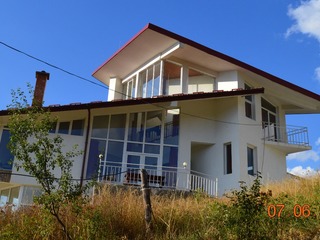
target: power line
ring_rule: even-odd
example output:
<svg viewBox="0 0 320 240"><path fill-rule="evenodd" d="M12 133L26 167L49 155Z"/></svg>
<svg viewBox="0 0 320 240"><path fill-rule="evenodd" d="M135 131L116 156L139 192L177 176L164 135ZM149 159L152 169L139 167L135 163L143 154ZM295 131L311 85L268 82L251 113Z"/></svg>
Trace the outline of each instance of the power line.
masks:
<svg viewBox="0 0 320 240"><path fill-rule="evenodd" d="M95 85L102 87L106 89L108 89L109 88L105 86L88 79L80 76L64 69L62 68L47 62L43 60L33 56L25 52L11 46L1 41L0 40L0 44L1 44L11 49L28 57L45 64L51 67L59 70L65 73L83 80Z"/></svg>
<svg viewBox="0 0 320 240"><path fill-rule="evenodd" d="M90 83L104 88L119 94L125 97L129 97L130 96L124 93L100 84L86 78L73 73L69 71L57 66L47 62L43 60L16 48L9 45L1 41L0 40L0 44L1 44L8 48L24 55L35 60L61 71L67 74L80 79L86 81ZM246 123L234 122L219 120L214 119L187 113L181 111L180 114L183 115L192 117L205 120L211 121L219 123L234 125L251 126L261 126L261 124L252 124ZM146 103L162 109L167 110L167 108L157 104L153 103L150 102L143 98L140 100Z"/></svg>
<svg viewBox="0 0 320 240"><path fill-rule="evenodd" d="M90 178L85 178L81 179L73 178L69 179L72 181L88 181L93 180L99 178L99 179L101 178L106 179L106 178L118 175L125 173L127 173L127 171L121 171L123 172L119 172L110 174L100 174L99 176L95 176ZM10 172L1 172L1 169L0 171L0 175L20 176L25 177L35 178L36 177L29 174L14 173ZM52 178L55 180L61 180L61 178Z"/></svg>

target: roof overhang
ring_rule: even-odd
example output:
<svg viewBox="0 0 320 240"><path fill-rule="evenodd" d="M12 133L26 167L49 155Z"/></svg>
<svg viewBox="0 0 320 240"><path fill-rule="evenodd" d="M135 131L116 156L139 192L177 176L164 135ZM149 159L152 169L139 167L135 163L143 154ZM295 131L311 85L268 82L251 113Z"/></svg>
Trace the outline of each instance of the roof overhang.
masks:
<svg viewBox="0 0 320 240"><path fill-rule="evenodd" d="M95 109L101 108L122 107L138 105L149 104L153 104L155 107L157 103L161 103L179 101L194 101L206 99L214 99L234 97L250 95L256 94L260 94L264 93L264 88L255 88L257 89L244 90L240 89L236 89L232 91L217 91L204 93L202 92L190 94L178 94L167 96L159 96L151 98L141 98L124 100L120 100L105 102L96 102L81 104L57 105L45 107L47 109L51 112L68 111L78 110ZM0 116L10 115L10 110L0 110Z"/></svg>
<svg viewBox="0 0 320 240"><path fill-rule="evenodd" d="M122 79L130 75L134 69L137 69L153 59L159 56L170 49L179 44L180 48L176 48L169 54L165 55L165 58L176 59L182 59L187 62L193 63L216 72L230 71L235 70L254 77L260 85L266 89L266 93L272 97L276 97L287 114L312 113L320 113L320 95L300 87L270 74L245 63L207 47L181 36L152 24L148 24L135 36L104 63L93 73L93 76L107 85L109 85L109 79L115 77Z"/></svg>

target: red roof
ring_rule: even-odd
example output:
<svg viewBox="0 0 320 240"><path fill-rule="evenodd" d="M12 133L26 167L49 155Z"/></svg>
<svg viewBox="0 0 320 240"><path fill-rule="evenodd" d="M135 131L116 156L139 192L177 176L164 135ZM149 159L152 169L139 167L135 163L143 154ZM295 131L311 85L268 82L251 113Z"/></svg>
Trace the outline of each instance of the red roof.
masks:
<svg viewBox="0 0 320 240"><path fill-rule="evenodd" d="M244 90L242 89L235 89L231 91L222 91L204 92L200 92L189 94L178 94L166 96L160 96L149 98L139 98L135 99L121 100L122 99L107 102L97 101L89 103L72 103L68 105L51 105L45 108L49 109L52 112L64 111L81 110L101 108L119 107L136 105L149 104L155 104L163 102L178 101L196 100L205 99L211 99L218 98L231 97L264 93L264 88L257 88L255 89ZM10 114L10 110L0 110L0 116L8 115Z"/></svg>

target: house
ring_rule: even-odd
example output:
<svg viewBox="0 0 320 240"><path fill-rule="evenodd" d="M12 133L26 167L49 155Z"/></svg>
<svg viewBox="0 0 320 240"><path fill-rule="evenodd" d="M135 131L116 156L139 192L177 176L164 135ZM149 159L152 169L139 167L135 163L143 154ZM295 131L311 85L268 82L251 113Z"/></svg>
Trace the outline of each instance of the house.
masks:
<svg viewBox="0 0 320 240"><path fill-rule="evenodd" d="M239 181L251 181L258 171L262 173L263 181L280 180L286 177L286 154L309 150L308 131L306 127L293 127L286 124L286 114L311 114L320 112L320 96L316 94L238 60L150 23L95 71L93 76L109 87L108 101L47 106L59 120L56 127L50 134L60 134L65 139L66 149L77 143L84 153L74 161L73 174L74 178L84 180L94 177L99 169L99 180L115 184L139 184L140 180L136 173L136 169L143 168L148 169L150 184L155 187L189 190L201 190L211 195L222 195L224 192L239 186ZM31 177L26 177L8 162L11 156L6 147L10 134L6 126L8 119L8 111L3 109L0 113L0 191L2 203L28 204L38 190L35 180ZM42 99L46 81L50 78L47 72L37 72L36 92L39 92Z"/></svg>

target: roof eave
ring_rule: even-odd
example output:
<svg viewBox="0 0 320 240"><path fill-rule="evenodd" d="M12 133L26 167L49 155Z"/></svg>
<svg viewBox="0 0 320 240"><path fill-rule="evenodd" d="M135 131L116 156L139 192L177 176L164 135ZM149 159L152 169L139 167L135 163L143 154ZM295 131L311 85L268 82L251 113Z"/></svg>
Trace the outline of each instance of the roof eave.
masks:
<svg viewBox="0 0 320 240"><path fill-rule="evenodd" d="M166 36L175 40L191 46L195 48L208 54L226 61L248 71L252 72L270 80L271 81L288 88L303 94L316 100L320 102L320 95L298 86L280 78L266 72L241 61L234 58L212 49L198 43L182 36L162 28L153 24L149 23L131 39L121 48L106 61L93 73L93 76L101 81L101 77L97 74L102 68L102 67L113 59L144 32L148 29L152 30L158 33ZM108 79L104 79L103 81L108 84Z"/></svg>

